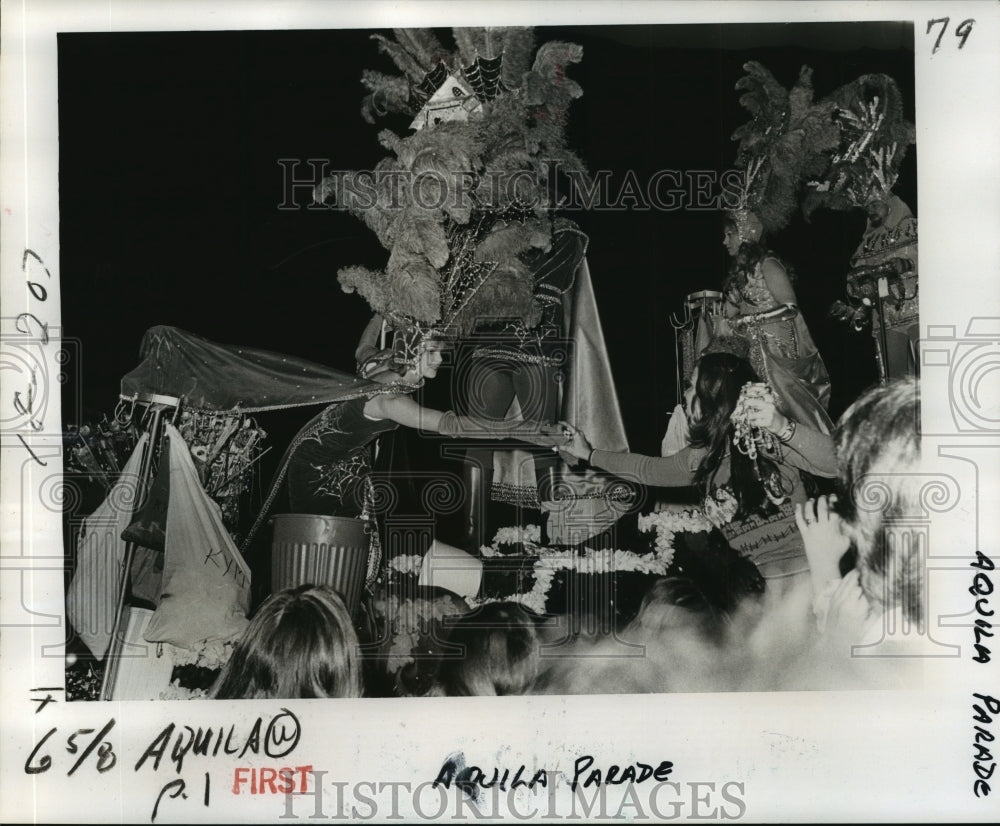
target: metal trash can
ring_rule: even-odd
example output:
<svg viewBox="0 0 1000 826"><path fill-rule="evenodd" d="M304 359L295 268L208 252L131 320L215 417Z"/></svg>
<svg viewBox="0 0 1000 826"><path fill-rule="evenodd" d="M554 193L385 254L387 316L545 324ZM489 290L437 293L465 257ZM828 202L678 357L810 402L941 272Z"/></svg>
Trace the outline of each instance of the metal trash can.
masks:
<svg viewBox="0 0 1000 826"><path fill-rule="evenodd" d="M273 531L271 562L272 592L304 584L329 585L341 595L349 612L354 615L358 610L366 574L369 551L369 539L364 521L359 519L305 514L279 514L272 517Z"/></svg>

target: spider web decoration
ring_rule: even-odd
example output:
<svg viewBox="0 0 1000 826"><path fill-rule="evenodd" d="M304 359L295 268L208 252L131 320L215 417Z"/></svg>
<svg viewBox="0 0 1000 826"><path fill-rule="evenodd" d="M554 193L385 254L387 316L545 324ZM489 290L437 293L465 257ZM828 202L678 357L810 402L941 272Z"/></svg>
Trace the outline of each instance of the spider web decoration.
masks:
<svg viewBox="0 0 1000 826"><path fill-rule="evenodd" d="M510 91L502 82L503 53L491 58L477 57L473 64L462 69L464 75L480 101L487 102L494 99L504 92Z"/></svg>
<svg viewBox="0 0 1000 826"><path fill-rule="evenodd" d="M487 215L480 215L474 226L462 226L452 223L447 232L449 247L452 251L452 259L447 271L443 273L442 296L444 327L449 327L473 298L480 288L499 266L498 261L479 262L475 260L476 249L479 243L490 231L494 223Z"/></svg>
<svg viewBox="0 0 1000 826"><path fill-rule="evenodd" d="M501 224L522 223L534 212L531 206L516 199L502 209L481 213L473 226L453 224L446 231L449 249L453 250L451 261L442 279L442 312L444 328L451 328L457 319L500 265L500 261L475 261L478 244Z"/></svg>
<svg viewBox="0 0 1000 826"><path fill-rule="evenodd" d="M316 490L317 494L333 497L343 502L352 485L356 483L371 470L369 456L365 453L359 453L351 456L334 464L322 465L311 464L318 479Z"/></svg>
<svg viewBox="0 0 1000 826"><path fill-rule="evenodd" d="M383 271L358 266L341 268L337 277L345 291L358 293L397 329L443 325L463 334L472 332L480 318L518 318L529 327L536 327L543 312L525 255L551 245L552 221L548 182L553 163L586 172L580 160L566 146L566 115L571 102L583 93L566 71L581 59L582 49L574 44L551 40L536 49L534 29L517 27L452 29L455 49L440 41L431 29L393 29L393 37L375 35L380 51L391 59L401 75L365 70L361 82L368 93L362 102L362 116L370 123L385 115L410 115L410 135L402 137L387 129L379 134L379 141L391 154L379 168L417 175L430 171L438 173L447 198L438 206L427 210L410 188L402 191L401 213L387 193L380 193L374 210L349 203L352 213L372 229L391 255ZM472 202L458 201L462 192L472 192ZM319 200L328 194L327 186L315 190ZM471 191L464 185L471 173Z"/></svg>
<svg viewBox="0 0 1000 826"><path fill-rule="evenodd" d="M496 220L508 224L515 222L523 223L527 220L529 216L533 215L535 210L531 205L515 197L509 204L502 206L487 207L485 211L492 212Z"/></svg>
<svg viewBox="0 0 1000 826"><path fill-rule="evenodd" d="M471 262L462 268L458 277L453 284L451 291L453 298L452 306L446 319L446 327L450 327L454 321L468 305L486 282L499 266L499 262Z"/></svg>
<svg viewBox="0 0 1000 826"><path fill-rule="evenodd" d="M425 74L419 84L411 86L411 100L415 112L420 110L424 105L444 83L448 77L448 70L443 62L438 62L436 66Z"/></svg>

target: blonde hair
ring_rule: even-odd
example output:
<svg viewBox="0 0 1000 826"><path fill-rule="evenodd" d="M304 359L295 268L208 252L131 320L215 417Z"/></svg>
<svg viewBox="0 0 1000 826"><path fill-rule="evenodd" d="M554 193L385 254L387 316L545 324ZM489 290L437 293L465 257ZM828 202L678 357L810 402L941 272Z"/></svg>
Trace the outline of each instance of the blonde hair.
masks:
<svg viewBox="0 0 1000 826"><path fill-rule="evenodd" d="M902 379L883 386L877 386L867 391L852 404L841 418L835 436L839 466L837 509L857 550L857 566L862 589L871 603L885 610L901 609L908 618L918 622L923 614L924 559L911 542L888 542L885 528L920 511L921 479L920 475L919 388L915 379Z"/></svg>

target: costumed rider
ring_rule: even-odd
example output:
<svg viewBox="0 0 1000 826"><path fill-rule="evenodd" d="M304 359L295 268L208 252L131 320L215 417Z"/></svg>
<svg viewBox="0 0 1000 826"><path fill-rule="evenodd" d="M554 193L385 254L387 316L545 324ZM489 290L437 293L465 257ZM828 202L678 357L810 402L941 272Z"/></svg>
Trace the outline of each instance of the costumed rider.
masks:
<svg viewBox="0 0 1000 826"><path fill-rule="evenodd" d="M556 222L549 251L532 250L522 257L534 280L534 299L542 312L539 323L529 328L521 318L481 318L470 338L471 349L458 367L462 379L457 402L461 410L496 422L518 417L550 422L558 417L569 351L566 342L564 305L586 251L587 237L569 222ZM518 463L526 458L520 451L495 451L489 447L470 447L463 470L469 496L464 525L464 541L477 549L482 541L481 530L486 521L482 511L488 492L492 500L534 508L554 497L561 460L558 455L547 449L529 451L535 484L525 483L526 469Z"/></svg>
<svg viewBox="0 0 1000 826"><path fill-rule="evenodd" d="M725 304L715 333L742 337L748 342L750 362L756 374L774 390L780 411L789 418L824 433L831 433L834 425L827 412L831 391L829 375L798 306L792 269L763 243L766 236L786 227L799 206L799 196L806 171L823 162L823 150L836 142L837 134L830 121L831 104L812 104L811 70L804 66L792 91L786 91L762 65L749 61L744 67L747 73L737 84L741 104L753 118L734 132L733 139L739 141L737 164L743 178L736 206L726 214L723 242L731 261L723 285Z"/></svg>
<svg viewBox="0 0 1000 826"><path fill-rule="evenodd" d="M827 412L831 390L829 375L801 314L792 282L792 269L759 242L763 228L753 212L737 209L727 220L723 242L732 258L724 284L725 304L717 329L719 333L736 335L747 340L750 360L753 370L776 391L782 412L797 421L808 423L823 432L830 433L834 428Z"/></svg>
<svg viewBox="0 0 1000 826"><path fill-rule="evenodd" d="M913 125L904 118L901 95L894 80L883 74L864 75L831 95L838 105L834 118L841 132L840 145L831 159L827 173L809 183L811 192L803 205L807 215L817 208L863 209L868 217L864 234L851 259L846 279L847 301L837 301L830 307L830 315L859 331L870 325L875 343L878 374L882 382L917 373L918 307L917 221L907 204L892 192L909 145L916 139Z"/></svg>
<svg viewBox="0 0 1000 826"><path fill-rule="evenodd" d="M366 329L357 352L363 357L358 372L369 384L351 392L350 396L325 408L300 430L285 453L262 514L266 513L283 480L287 477L290 512L365 519L370 540L366 584L370 590L380 572L381 546L374 518L371 475L373 445L379 436L401 425L450 437L501 439L512 438L546 446L562 443L566 439L560 427L528 420L514 423L494 422L423 407L411 396L426 380L436 375L449 340L442 332L414 325L395 330L390 346L380 350L371 346L372 332L382 326L382 319L376 316Z"/></svg>
<svg viewBox="0 0 1000 826"><path fill-rule="evenodd" d="M806 475L834 477L837 465L831 436L805 423L797 423L781 413L774 393L754 372L747 358L746 338L719 336L705 349L691 375L695 391L692 403L691 444L667 458L601 449L601 444L592 444L582 430L568 424L573 439L563 452L590 465L644 485L671 488L695 486L701 495L703 515L723 533L731 546L757 566L772 591L783 594L809 571L805 550L795 524L793 506L807 500Z"/></svg>
<svg viewBox="0 0 1000 826"><path fill-rule="evenodd" d="M579 45L555 41L536 46L536 31L528 27L453 28L450 43L433 29L394 29L391 36L373 36L402 75L366 70L361 80L370 93L361 106L366 121L406 117L378 134L381 145L390 152L369 172L354 172L330 176L317 187L316 200L346 208L374 231L389 254L384 271L355 266L342 268L337 276L345 292L356 292L395 327L400 319L451 330L465 343L455 361L460 388L456 408L504 427L517 427L517 419L553 420L558 412L562 298L572 286L587 240L570 222L557 217L550 184L554 171L585 173L580 160L567 148L568 107L583 91L569 76L568 67L583 57ZM494 452L464 443L467 503L465 545L478 549L483 540L486 470L493 471ZM552 484L557 457L550 452L522 463L537 477L529 486L512 473L508 490L530 496L535 508Z"/></svg>

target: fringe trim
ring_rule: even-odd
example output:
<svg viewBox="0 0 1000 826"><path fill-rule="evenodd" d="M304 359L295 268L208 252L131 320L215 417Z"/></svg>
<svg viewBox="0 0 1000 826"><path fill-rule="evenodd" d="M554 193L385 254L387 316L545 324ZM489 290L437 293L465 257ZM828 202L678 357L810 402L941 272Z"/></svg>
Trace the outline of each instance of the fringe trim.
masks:
<svg viewBox="0 0 1000 826"><path fill-rule="evenodd" d="M526 485L516 485L509 483L493 482L491 486L491 499L500 503L528 506L536 509L540 508L540 501L538 495L537 487Z"/></svg>

